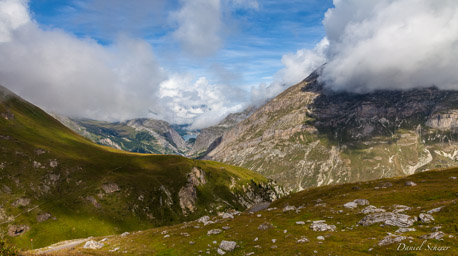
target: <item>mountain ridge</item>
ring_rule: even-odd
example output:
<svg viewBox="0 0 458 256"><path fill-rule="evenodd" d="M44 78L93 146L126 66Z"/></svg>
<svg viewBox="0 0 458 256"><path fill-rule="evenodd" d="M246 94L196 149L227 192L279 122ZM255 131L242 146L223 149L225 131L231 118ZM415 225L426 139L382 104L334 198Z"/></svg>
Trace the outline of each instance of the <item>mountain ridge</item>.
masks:
<svg viewBox="0 0 458 256"><path fill-rule="evenodd" d="M249 117L224 134L220 144L204 157L210 159L245 167L258 172L279 182L290 190L300 190L312 186L368 180L378 178L412 174L417 171L458 165L457 123L458 115L458 91L442 91L432 88L402 91L380 91L368 94L356 94L329 91L322 83L318 82L319 72L314 72L302 82L290 87L258 109Z"/></svg>

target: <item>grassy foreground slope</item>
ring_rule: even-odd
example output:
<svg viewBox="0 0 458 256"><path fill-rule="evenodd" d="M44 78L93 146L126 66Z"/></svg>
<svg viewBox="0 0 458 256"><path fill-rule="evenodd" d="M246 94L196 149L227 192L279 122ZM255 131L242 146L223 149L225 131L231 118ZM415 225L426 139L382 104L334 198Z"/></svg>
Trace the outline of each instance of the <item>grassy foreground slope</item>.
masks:
<svg viewBox="0 0 458 256"><path fill-rule="evenodd" d="M147 155L130 153L94 144L73 132L43 111L22 99L0 86L0 234L21 248L40 247L62 240L83 237L105 235L178 223L228 208L243 209L256 202L275 198L275 193L266 179L245 169L208 161L197 161L178 156L164 155Z"/></svg>
<svg viewBox="0 0 458 256"><path fill-rule="evenodd" d="M272 203L268 209L254 213L245 212L233 219L214 218L215 223L205 225L197 221L190 222L183 224L146 230L123 236L117 236L92 238L97 242L102 241L103 247L99 249L83 249L83 244L75 248L54 252L48 255L218 255L218 249L223 240L236 242L235 250L231 251L219 250L227 255L458 255L458 249L456 245L458 226L457 204L458 188L457 184L458 168L428 171L402 178L394 178L342 185L330 185L306 190L283 198ZM365 199L379 211L391 212L399 218L407 216L413 222L405 225L406 230L381 222L370 225L357 225L362 220L373 213L361 213L369 205L359 205L352 209L343 206L356 199ZM328 225L335 225L335 231L315 231L311 229L312 222L322 220ZM422 213L426 213L436 208L430 215L435 219L428 222L416 219ZM420 250L398 251L397 247L406 248L399 244L418 248L424 242ZM435 233L439 239L425 238L421 237ZM209 234L208 231L220 229L220 234ZM389 232L394 240L389 244ZM416 186L408 186L412 181Z"/></svg>

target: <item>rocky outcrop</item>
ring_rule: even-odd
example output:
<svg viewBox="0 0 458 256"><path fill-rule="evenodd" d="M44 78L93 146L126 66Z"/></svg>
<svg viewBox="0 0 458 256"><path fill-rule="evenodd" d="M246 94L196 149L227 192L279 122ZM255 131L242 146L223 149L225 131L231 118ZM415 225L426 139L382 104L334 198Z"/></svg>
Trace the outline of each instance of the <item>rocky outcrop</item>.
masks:
<svg viewBox="0 0 458 256"><path fill-rule="evenodd" d="M103 184L101 187L104 192L108 194L109 194L120 191L120 190L119 186L115 183L109 183L107 184Z"/></svg>
<svg viewBox="0 0 458 256"><path fill-rule="evenodd" d="M358 224L364 226L372 225L378 223L382 223L386 225L401 227L409 227L413 225L415 221L415 219L407 215L403 214L396 213L390 212L383 212L379 213L376 213L365 216Z"/></svg>
<svg viewBox="0 0 458 256"><path fill-rule="evenodd" d="M101 249L104 245L103 243L92 240L90 240L86 242L83 247L85 249Z"/></svg>
<svg viewBox="0 0 458 256"><path fill-rule="evenodd" d="M197 192L196 187L200 185L205 185L206 183L205 173L201 170L195 167L193 167L187 178L187 184L179 190L179 203L183 213L185 216L189 212L193 213L196 209Z"/></svg>
<svg viewBox="0 0 458 256"><path fill-rule="evenodd" d="M316 72L300 83L289 88L257 110L252 115L224 133L218 146L207 154L206 158L248 168L275 180L289 190L301 190L308 187L360 181L411 174L423 170L441 167L455 166L458 155L458 134L456 128L458 105L458 91L446 91L430 88L401 91L380 91L364 94L356 94L329 91L326 86L318 82L319 73Z"/></svg>
<svg viewBox="0 0 458 256"><path fill-rule="evenodd" d="M336 226L334 225L328 225L325 220L320 220L316 221L312 221L314 222L310 225L310 229L311 229L314 231L321 231L319 232L328 231L334 231L336 230Z"/></svg>
<svg viewBox="0 0 458 256"><path fill-rule="evenodd" d="M30 227L26 225L9 225L8 228L7 234L12 237L16 237L22 235L31 229L30 228Z"/></svg>

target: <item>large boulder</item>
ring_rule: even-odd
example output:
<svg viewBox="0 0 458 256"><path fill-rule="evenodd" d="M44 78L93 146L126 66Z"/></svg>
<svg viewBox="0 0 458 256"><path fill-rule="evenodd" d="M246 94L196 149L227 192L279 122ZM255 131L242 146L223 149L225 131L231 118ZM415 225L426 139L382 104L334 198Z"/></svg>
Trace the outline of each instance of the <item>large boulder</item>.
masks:
<svg viewBox="0 0 458 256"><path fill-rule="evenodd" d="M318 221L314 221L310 226L310 228L314 231L322 231L320 232L327 231L334 231L336 230L336 226L334 225L330 225L326 224L324 220L320 220Z"/></svg>
<svg viewBox="0 0 458 256"><path fill-rule="evenodd" d="M382 213L377 213L371 214L366 216L358 222L359 225L366 226L372 225L376 223L383 223L387 225L401 227L409 227L413 225L415 221L416 220L408 215L390 212L380 212Z"/></svg>
<svg viewBox="0 0 458 256"><path fill-rule="evenodd" d="M83 248L88 249L99 249L103 247L104 245L105 244L92 240L87 241L84 245Z"/></svg>
<svg viewBox="0 0 458 256"><path fill-rule="evenodd" d="M230 252L234 250L236 247L237 243L234 241L228 241L225 240L221 241L221 242L219 246L220 249L226 251L226 252Z"/></svg>

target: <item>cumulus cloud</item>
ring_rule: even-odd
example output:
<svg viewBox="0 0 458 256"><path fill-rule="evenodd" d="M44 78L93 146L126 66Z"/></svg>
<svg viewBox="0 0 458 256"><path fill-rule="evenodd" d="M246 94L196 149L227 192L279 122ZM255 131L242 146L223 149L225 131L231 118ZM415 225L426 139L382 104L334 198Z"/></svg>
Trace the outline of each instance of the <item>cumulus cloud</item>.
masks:
<svg viewBox="0 0 458 256"><path fill-rule="evenodd" d="M243 110L246 101L243 95L243 91L225 85L211 84L205 77L201 77L194 81L192 75L186 75L174 74L160 85L159 95L162 104L173 111L167 113L174 116L162 116L166 119L172 119L179 123L186 123L193 119L191 129L198 129L210 126L216 124L228 114Z"/></svg>
<svg viewBox="0 0 458 256"><path fill-rule="evenodd" d="M216 52L222 46L222 30L223 26L222 21L221 3L220 0L181 0L182 6L180 10L172 14L172 19L176 22L178 26L173 35L177 41L181 44L185 51L193 56L200 57L206 57Z"/></svg>
<svg viewBox="0 0 458 256"><path fill-rule="evenodd" d="M281 81L286 84L290 85L295 84L301 81L312 72L322 65L326 62L326 51L329 45L327 38L323 38L312 50L304 49L299 50L294 54L287 54L282 57L282 63L285 67L276 74L277 80Z"/></svg>
<svg viewBox="0 0 458 256"><path fill-rule="evenodd" d="M251 100L254 105L260 105L264 103L268 100L276 96L290 86L302 81L307 76L326 62L326 51L329 46L329 41L324 37L315 47L314 49L301 49L294 53L284 54L281 61L284 66L284 68L280 70L274 75L273 80L269 85L262 83L257 86L251 88Z"/></svg>
<svg viewBox="0 0 458 256"><path fill-rule="evenodd" d="M11 31L26 23L30 22L30 17L28 11L23 6L29 1L23 0L4 0L0 2L0 42L7 41L11 39Z"/></svg>
<svg viewBox="0 0 458 256"><path fill-rule="evenodd" d="M0 66L0 82L21 96L47 110L75 117L83 117L111 121L152 116L174 123L195 123L196 128L217 122L220 116L240 107L236 100L243 98L236 95L237 91L230 87L211 83L205 78L196 79L190 75L171 74L162 68L156 59L151 45L145 41L120 35L111 45L102 45L88 38L79 38L58 29L42 29L35 21L30 18L27 1L13 0L1 0L0 5Z"/></svg>
<svg viewBox="0 0 458 256"><path fill-rule="evenodd" d="M322 80L331 88L337 90L346 90L356 92L366 92L381 89L404 89L434 86L443 89L458 89L458 74L455 67L458 62L458 1L450 0L439 1L427 0L385 0L377 1L355 0L334 0L335 7L328 10L323 21L328 39L330 44L327 52L328 61L323 71Z"/></svg>

